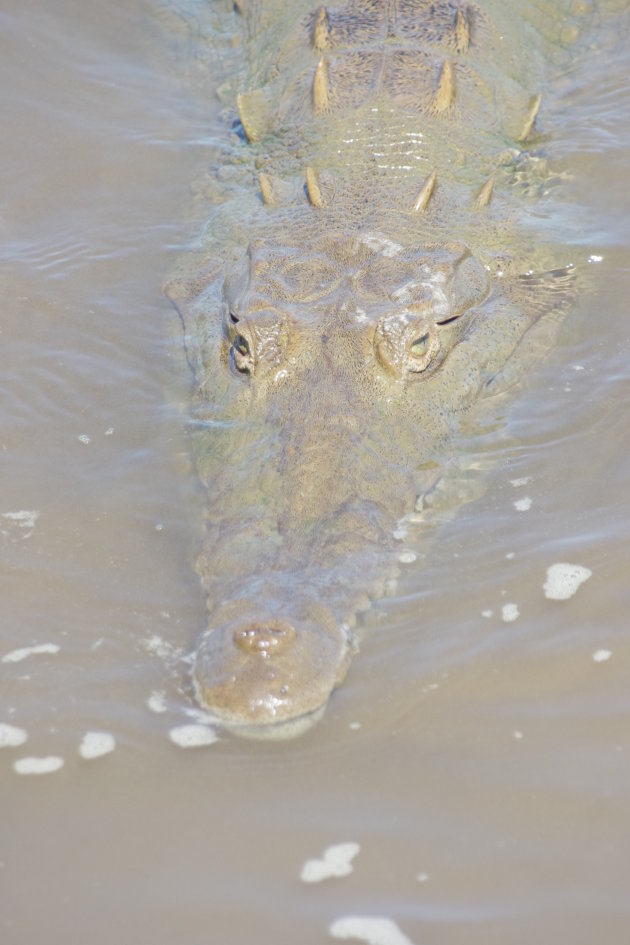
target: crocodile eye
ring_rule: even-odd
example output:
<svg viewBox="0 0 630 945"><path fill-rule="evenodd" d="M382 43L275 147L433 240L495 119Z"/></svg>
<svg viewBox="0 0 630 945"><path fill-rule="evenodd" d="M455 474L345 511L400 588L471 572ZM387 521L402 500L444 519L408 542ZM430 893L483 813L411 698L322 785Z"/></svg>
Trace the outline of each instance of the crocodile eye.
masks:
<svg viewBox="0 0 630 945"><path fill-rule="evenodd" d="M373 342L376 355L382 365L397 377L401 377L408 373L417 374L424 372L434 361L440 350L440 341L434 324L430 324L424 314L415 317L408 309L401 313L381 318L376 327Z"/></svg>
<svg viewBox="0 0 630 945"><path fill-rule="evenodd" d="M409 349L410 354L415 358L423 358L427 353L430 343L430 333L427 331L413 341Z"/></svg>
<svg viewBox="0 0 630 945"><path fill-rule="evenodd" d="M234 361L234 365L239 372L250 374L254 371L255 359L252 353L252 348L249 340L244 334L239 333L234 336L232 344L232 350Z"/></svg>
<svg viewBox="0 0 630 945"><path fill-rule="evenodd" d="M232 312L230 311L229 315L230 319L233 324L237 324L239 322L239 318Z"/></svg>
<svg viewBox="0 0 630 945"><path fill-rule="evenodd" d="M249 344L246 338L243 335L239 334L235 336L233 343L235 351L244 357L250 356L250 349Z"/></svg>

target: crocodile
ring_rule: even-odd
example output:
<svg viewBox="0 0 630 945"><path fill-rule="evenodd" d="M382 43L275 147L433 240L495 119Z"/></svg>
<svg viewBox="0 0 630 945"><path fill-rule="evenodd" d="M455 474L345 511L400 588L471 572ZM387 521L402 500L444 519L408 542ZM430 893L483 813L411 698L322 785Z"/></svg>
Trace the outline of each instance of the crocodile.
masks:
<svg viewBox="0 0 630 945"><path fill-rule="evenodd" d="M566 70L591 22L592 6L582 1L349 0L345 6L311 9L302 2L242 0L223 16L233 18L240 69L233 70L226 93L231 134L216 167L218 185L202 252L165 289L183 318L187 356L194 372L193 441L198 472L205 491L205 532L196 565L208 603L208 622L195 649L192 679L196 701L232 732L260 737L298 734L320 717L334 689L343 681L354 651L357 615L382 593L398 569L400 524L432 493L450 461L454 436L479 403L508 390L544 348L575 294L575 267L553 224L539 225L536 207L549 185L548 152L554 113L545 110L554 76Z"/></svg>

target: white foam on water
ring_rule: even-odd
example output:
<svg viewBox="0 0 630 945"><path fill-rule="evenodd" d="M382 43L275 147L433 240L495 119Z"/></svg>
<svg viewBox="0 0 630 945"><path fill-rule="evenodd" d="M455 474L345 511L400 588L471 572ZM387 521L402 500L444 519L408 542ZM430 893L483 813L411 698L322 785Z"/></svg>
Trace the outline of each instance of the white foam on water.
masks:
<svg viewBox="0 0 630 945"><path fill-rule="evenodd" d="M556 563L547 568L547 578L543 587L546 598L557 600L566 600L573 596L581 585L592 576L592 571L584 566L567 563Z"/></svg>
<svg viewBox="0 0 630 945"><path fill-rule="evenodd" d="M40 775L54 772L62 768L64 764L64 759L57 756L48 756L44 757L24 757L16 760L13 766L16 773L23 775Z"/></svg>
<svg viewBox="0 0 630 945"><path fill-rule="evenodd" d="M531 480L532 476L525 476L527 477L522 477L510 480L511 485L516 488L521 487L527 484Z"/></svg>
<svg viewBox="0 0 630 945"><path fill-rule="evenodd" d="M218 737L214 730L205 725L188 724L172 728L169 732L169 736L172 742L182 748L199 747L207 746L218 741Z"/></svg>
<svg viewBox="0 0 630 945"><path fill-rule="evenodd" d="M163 691L154 690L147 699L147 707L153 712L160 714L167 711L166 693Z"/></svg>
<svg viewBox="0 0 630 945"><path fill-rule="evenodd" d="M529 511L532 506L532 499L526 496L513 502L514 508L518 511L524 512Z"/></svg>
<svg viewBox="0 0 630 945"><path fill-rule="evenodd" d="M612 651L605 649L599 649L592 654L592 658L594 662L605 662L609 660L612 656Z"/></svg>
<svg viewBox="0 0 630 945"><path fill-rule="evenodd" d="M415 561L417 556L414 552L410 551L406 551L401 553L398 557L399 563L411 563Z"/></svg>
<svg viewBox="0 0 630 945"><path fill-rule="evenodd" d="M511 622L516 620L520 615L517 604L511 603L507 603L502 606L502 617L503 621L507 622Z"/></svg>
<svg viewBox="0 0 630 945"><path fill-rule="evenodd" d="M7 747L17 747L23 744L28 739L28 734L25 730L7 723L0 723L0 748Z"/></svg>
<svg viewBox="0 0 630 945"><path fill-rule="evenodd" d="M330 878L339 878L350 874L353 870L352 861L360 851L360 845L355 842L343 842L329 847L325 850L321 859L310 859L305 862L300 873L300 878L307 883L314 883Z"/></svg>
<svg viewBox="0 0 630 945"><path fill-rule="evenodd" d="M489 618L493 616L493 610L491 609L486 609L481 612L481 616L485 618Z"/></svg>
<svg viewBox="0 0 630 945"><path fill-rule="evenodd" d="M180 659L183 654L183 649L178 647L154 633L153 637L142 639L142 644L146 650L159 658L164 660L175 659Z"/></svg>
<svg viewBox="0 0 630 945"><path fill-rule="evenodd" d="M60 646L56 644L45 643L17 649L6 654L2 657L2 663L19 662L32 655L45 654L55 654L59 652Z"/></svg>
<svg viewBox="0 0 630 945"><path fill-rule="evenodd" d="M113 751L116 746L116 741L114 736L109 733L100 731L90 731L84 735L79 747L79 753L83 759L89 760L101 757Z"/></svg>
<svg viewBox="0 0 630 945"><path fill-rule="evenodd" d="M1 518L6 521L8 528L12 526L22 530L21 538L26 539L30 538L33 533L36 521L38 520L40 514L39 510L32 510L26 510L10 511L1 514ZM8 532L0 528L0 534L8 535Z"/></svg>
<svg viewBox="0 0 630 945"><path fill-rule="evenodd" d="M413 945L410 939L405 936L395 922L389 918L353 915L337 919L329 927L329 931L332 937L340 939L358 939L366 942L370 945Z"/></svg>

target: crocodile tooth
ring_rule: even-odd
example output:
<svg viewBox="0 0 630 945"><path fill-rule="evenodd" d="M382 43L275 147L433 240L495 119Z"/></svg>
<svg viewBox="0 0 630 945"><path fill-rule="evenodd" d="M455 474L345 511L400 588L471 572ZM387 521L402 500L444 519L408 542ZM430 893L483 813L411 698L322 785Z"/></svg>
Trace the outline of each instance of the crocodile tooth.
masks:
<svg viewBox="0 0 630 945"><path fill-rule="evenodd" d="M483 186L478 194L474 203L475 208L480 210L488 206L490 202L494 186L494 179L490 178Z"/></svg>
<svg viewBox="0 0 630 945"><path fill-rule="evenodd" d="M468 8L458 6L455 17L454 25L455 35L455 48L458 53L466 53L470 44L470 27L469 12Z"/></svg>
<svg viewBox="0 0 630 945"><path fill-rule="evenodd" d="M263 202L265 205L272 206L275 204L275 197L271 178L268 174L261 172L258 178L259 185Z"/></svg>
<svg viewBox="0 0 630 945"><path fill-rule="evenodd" d="M321 51L328 47L330 31L329 23L328 12L325 6L321 6L315 14L312 38L313 46L316 50Z"/></svg>
<svg viewBox="0 0 630 945"><path fill-rule="evenodd" d="M445 59L442 64L438 86L436 94L432 104L432 111L436 113L441 113L449 110L454 101L455 95L455 85L453 69L450 60Z"/></svg>
<svg viewBox="0 0 630 945"><path fill-rule="evenodd" d="M313 85L313 102L316 115L326 111L329 103L328 92L328 73L326 61L322 58L317 65L314 76Z"/></svg>
<svg viewBox="0 0 630 945"><path fill-rule="evenodd" d="M324 205L316 172L310 166L306 168L306 187L309 201L314 208L322 208Z"/></svg>
<svg viewBox="0 0 630 945"><path fill-rule="evenodd" d="M532 100L530 104L526 119L521 132L517 139L519 141L525 141L529 136L531 132L540 108L542 100L542 96L539 92Z"/></svg>
<svg viewBox="0 0 630 945"><path fill-rule="evenodd" d="M436 173L434 170L427 178L417 196L413 206L414 212L420 212L425 210L433 193L436 182Z"/></svg>

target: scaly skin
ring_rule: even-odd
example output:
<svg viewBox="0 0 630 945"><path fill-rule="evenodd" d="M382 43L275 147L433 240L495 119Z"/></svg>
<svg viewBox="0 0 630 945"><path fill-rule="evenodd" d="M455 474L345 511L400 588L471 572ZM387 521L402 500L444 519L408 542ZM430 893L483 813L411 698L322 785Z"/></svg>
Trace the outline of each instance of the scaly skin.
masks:
<svg viewBox="0 0 630 945"><path fill-rule="evenodd" d="M453 432L478 399L506 387L533 327L562 313L570 297L572 274L561 251L544 245L528 223L537 181L527 169L550 63L559 63L579 21L560 4L490 4L358 0L342 9L318 10L308 17L297 3L288 23L285 4L241 4L249 87L235 100L245 138L233 160L246 174L215 209L209 228L210 260L198 277L174 279L167 289L184 320L188 355L195 373L196 452L199 474L208 494L207 529L197 567L208 599L209 623L197 647L193 678L197 700L225 724L247 734L295 733L320 714L332 691L344 678L353 649L351 625L368 597L379 594L396 563L394 530L419 496L438 480Z"/></svg>

